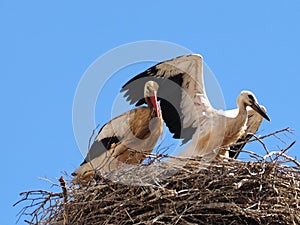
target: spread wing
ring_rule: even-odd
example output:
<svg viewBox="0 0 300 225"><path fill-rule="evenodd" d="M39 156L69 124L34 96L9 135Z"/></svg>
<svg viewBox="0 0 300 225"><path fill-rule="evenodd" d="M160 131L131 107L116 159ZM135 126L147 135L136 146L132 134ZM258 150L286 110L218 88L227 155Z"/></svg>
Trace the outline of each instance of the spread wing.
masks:
<svg viewBox="0 0 300 225"><path fill-rule="evenodd" d="M183 143L184 143L191 139L196 129L199 125L198 123L199 113L207 111L211 106L206 95L203 80L203 61L200 55L193 54L178 57L170 60L159 63L134 77L123 86L121 92L124 92L124 96L129 103L132 104L140 105L144 103L143 94L143 89L146 82L150 80L153 80L159 84L158 97L160 103L163 119L175 139L181 138Z"/></svg>

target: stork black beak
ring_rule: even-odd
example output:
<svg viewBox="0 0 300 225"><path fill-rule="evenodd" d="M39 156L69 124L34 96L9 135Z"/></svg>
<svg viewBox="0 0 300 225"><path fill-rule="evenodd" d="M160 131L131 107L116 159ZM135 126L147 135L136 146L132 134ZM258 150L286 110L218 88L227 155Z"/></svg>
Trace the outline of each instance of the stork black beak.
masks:
<svg viewBox="0 0 300 225"><path fill-rule="evenodd" d="M258 113L264 118L268 121L270 121L270 119L267 115L256 102L254 102L249 106Z"/></svg>

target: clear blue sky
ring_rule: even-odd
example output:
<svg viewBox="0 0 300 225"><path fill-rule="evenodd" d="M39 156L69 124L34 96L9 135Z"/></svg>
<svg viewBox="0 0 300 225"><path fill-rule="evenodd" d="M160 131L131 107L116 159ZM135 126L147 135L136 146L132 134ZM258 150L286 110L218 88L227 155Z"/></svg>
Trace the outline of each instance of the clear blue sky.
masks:
<svg viewBox="0 0 300 225"><path fill-rule="evenodd" d="M216 76L223 92L228 109L235 107L235 99L241 90L248 89L253 91L261 103L267 107L271 123L264 122L261 128L263 134L289 126L295 130L296 136L291 138L297 141L300 128L299 115L299 94L300 72L299 60L300 44L300 0L282 1L185 1L180 4L170 1L108 1L104 4L97 1L78 2L72 1L16 1L0 0L0 7L0 58L1 142L2 161L1 166L1 179L0 224L14 224L19 207L12 207L13 203L19 199L18 192L35 189L49 189L50 185L46 182L38 180L38 177L46 177L53 180L61 175L61 171L72 172L82 160L74 138L72 124L72 106L75 91L79 81L90 64L100 56L119 45L142 40L158 40L171 41L203 55L204 59ZM110 117L97 106L96 121L102 125ZM123 83L116 81L111 87L111 93L117 93ZM291 155L300 157L297 143L290 151ZM271 150L276 150L278 142L269 146ZM144 66L139 65L137 72L147 68L148 64ZM128 79L137 73L127 75Z"/></svg>

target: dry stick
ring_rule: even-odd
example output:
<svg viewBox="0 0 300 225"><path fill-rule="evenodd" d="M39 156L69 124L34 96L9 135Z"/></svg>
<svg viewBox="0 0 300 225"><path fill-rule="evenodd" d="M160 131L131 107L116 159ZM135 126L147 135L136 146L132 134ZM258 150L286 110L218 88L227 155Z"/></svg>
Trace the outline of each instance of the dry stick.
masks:
<svg viewBox="0 0 300 225"><path fill-rule="evenodd" d="M33 223L27 220L25 220L23 221L31 225L37 225L37 223Z"/></svg>
<svg viewBox="0 0 300 225"><path fill-rule="evenodd" d="M297 141L293 141L291 144L284 149L283 148L280 152L283 154L293 146L296 142ZM278 159L280 155L276 156L275 160L277 160Z"/></svg>
<svg viewBox="0 0 300 225"><path fill-rule="evenodd" d="M261 138L257 137L254 133L253 136L255 139L256 140L260 142L260 143L263 147L266 152L267 156L269 153L269 151L267 147L263 141L262 142ZM273 160L271 157L270 155L270 159Z"/></svg>
<svg viewBox="0 0 300 225"><path fill-rule="evenodd" d="M281 138L275 134L274 135L275 139L276 138L281 142L286 145L287 145L287 142L286 142Z"/></svg>
<svg viewBox="0 0 300 225"><path fill-rule="evenodd" d="M256 138L260 138L259 139L261 140L271 136L275 136L276 138L276 134L285 132L292 133L290 128L288 127L286 128L284 128L280 130L267 134ZM238 145L242 144L249 143L253 142L257 140L255 137L254 139L251 139L247 141L243 141L235 143L234 144L234 145ZM227 146L230 147L230 146L231 145Z"/></svg>
<svg viewBox="0 0 300 225"><path fill-rule="evenodd" d="M51 181L51 180L47 178L40 177L37 179L44 181L45 181L51 184L51 188L52 187L56 186L59 187L59 185L53 181Z"/></svg>
<svg viewBox="0 0 300 225"><path fill-rule="evenodd" d="M88 154L87 152L88 155L91 145L92 138L94 135L96 130L98 129L99 125L99 123L96 127L96 128L93 129L91 134L89 138L88 145L88 150L87 148L88 152L87 150ZM92 163L90 163L91 159L88 159L88 163L89 162L91 166L94 171L97 169L95 168L94 168Z"/></svg>
<svg viewBox="0 0 300 225"><path fill-rule="evenodd" d="M273 136L279 133L285 132L292 133L290 128L288 127L286 128L282 128L284 129L278 130L276 131L262 136L259 138L263 139L270 136Z"/></svg>
<svg viewBox="0 0 300 225"><path fill-rule="evenodd" d="M124 209L125 211L132 223L134 223L134 221L128 212L126 208Z"/></svg>
<svg viewBox="0 0 300 225"><path fill-rule="evenodd" d="M276 137L278 140L287 145L287 143L281 138L275 134L274 137ZM289 129L288 128L287 132L295 136L294 131L295 130ZM288 137L288 135L286 134L283 135L286 137Z"/></svg>
<svg viewBox="0 0 300 225"><path fill-rule="evenodd" d="M31 201L31 204L24 207L23 208L20 212L17 221L18 223L23 214L24 215L29 215L33 216L32 220L31 220L31 224L35 224L32 222L35 218L38 222L38 215L40 211L40 210L44 209L44 207L47 203L49 200L50 202L53 197L57 197L61 198L63 194L59 193L55 193L43 190L32 190L34 191L29 191L19 193L21 194L19 195L24 196L21 200L17 201L13 206L15 206L22 202L29 201ZM37 206L38 206L34 211L30 213L26 213L27 210L36 206ZM29 197L34 195L41 195L42 197L35 198L31 198ZM38 200L43 200L38 202L37 203Z"/></svg>
<svg viewBox="0 0 300 225"><path fill-rule="evenodd" d="M273 161L275 161L281 156L296 164L299 168L300 164L297 160L292 157L289 156L284 153L293 146L296 142L297 141L293 141L290 145L281 151L280 152L274 151L270 152L268 155L264 156L264 159L266 159L266 158L271 156L272 155L276 155L276 156Z"/></svg>
<svg viewBox="0 0 300 225"><path fill-rule="evenodd" d="M92 138L94 135L96 130L98 129L99 125L99 123L96 127L96 129L95 127L92 131L92 133L89 139L88 146L88 152L91 146L91 142Z"/></svg>
<svg viewBox="0 0 300 225"><path fill-rule="evenodd" d="M62 189L63 198L64 202L64 206L63 219L64 217L63 225L67 225L69 223L68 216L68 211L67 207L68 195L66 185L66 183L63 177L61 176L59 179L60 185Z"/></svg>

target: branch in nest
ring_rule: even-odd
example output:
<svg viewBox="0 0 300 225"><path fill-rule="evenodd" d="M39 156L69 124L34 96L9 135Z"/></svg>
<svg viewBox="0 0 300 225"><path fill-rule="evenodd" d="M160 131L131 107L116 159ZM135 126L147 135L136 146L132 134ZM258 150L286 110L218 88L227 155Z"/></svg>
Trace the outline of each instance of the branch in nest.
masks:
<svg viewBox="0 0 300 225"><path fill-rule="evenodd" d="M290 156L288 156L285 152L293 146L296 142L297 141L293 141L289 146L282 150L278 152L279 151L273 151L268 154L262 158L265 160L266 160L266 158L270 157L270 159L272 155L276 155L276 156L273 161L277 161L279 157L283 157L297 165L299 167L300 167L300 163L294 158Z"/></svg>
<svg viewBox="0 0 300 225"><path fill-rule="evenodd" d="M52 218L56 212L52 209L57 208L60 206L60 205L58 200L63 197L63 193L57 193L51 192L44 190L31 190L33 191L28 191L20 193L20 196L23 196L23 198L15 203L13 206L15 206L23 202L30 202L28 205L22 208L18 215L19 215L17 222L19 222L20 218L25 215L25 216L29 216L32 218L30 222L26 220L24 221L30 224L38 224L41 219L46 218Z"/></svg>
<svg viewBox="0 0 300 225"><path fill-rule="evenodd" d="M60 185L62 189L62 193L64 202L63 219L64 217L63 224L64 225L70 224L69 223L68 214L67 201L68 203L68 194L66 186L66 183L63 177L61 176L59 179Z"/></svg>

